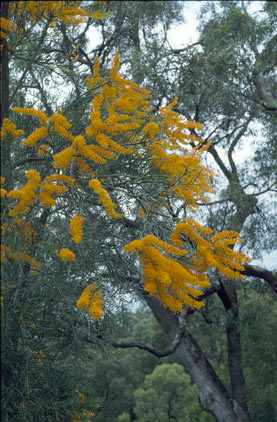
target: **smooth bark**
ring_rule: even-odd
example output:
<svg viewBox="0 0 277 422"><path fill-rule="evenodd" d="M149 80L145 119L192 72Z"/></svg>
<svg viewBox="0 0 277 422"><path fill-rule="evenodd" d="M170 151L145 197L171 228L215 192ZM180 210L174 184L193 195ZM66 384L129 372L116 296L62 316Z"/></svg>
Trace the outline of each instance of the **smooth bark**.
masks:
<svg viewBox="0 0 277 422"><path fill-rule="evenodd" d="M239 318L239 312L237 294L235 285L230 285L226 290L222 283L221 288L217 292L226 310L226 327L227 347L228 365L231 384L232 398L236 400L246 413L248 412L246 393L246 386L243 372L241 350L241 348Z"/></svg>
<svg viewBox="0 0 277 422"><path fill-rule="evenodd" d="M180 345L176 352L181 359L188 372L199 389L199 398L202 407L213 415L218 422L249 422L250 420L248 415L237 402L237 401L230 396L207 359L205 355L197 343L189 332L187 328L184 328L184 333L181 340ZM178 318L170 311L164 308L155 297L148 297L147 302L157 320L170 339L174 339L178 328Z"/></svg>

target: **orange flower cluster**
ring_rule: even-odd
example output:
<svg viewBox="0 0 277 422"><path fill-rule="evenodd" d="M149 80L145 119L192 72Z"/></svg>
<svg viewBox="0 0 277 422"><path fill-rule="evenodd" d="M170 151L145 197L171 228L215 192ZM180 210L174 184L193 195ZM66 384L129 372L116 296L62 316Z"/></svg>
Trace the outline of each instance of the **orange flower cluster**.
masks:
<svg viewBox="0 0 277 422"><path fill-rule="evenodd" d="M84 22L89 18L100 19L104 19L108 15L100 11L91 12L85 8L79 7L80 2L76 1L41 1L10 1L9 12L15 18L21 14L26 14L26 19L39 23L40 22L49 19L49 16L52 16L52 26L58 21L62 22L68 25L77 25Z"/></svg>
<svg viewBox="0 0 277 422"><path fill-rule="evenodd" d="M86 417L87 422L91 422L91 417L92 419L95 415L94 412L84 409L81 414L77 412L73 412L75 413L75 419L71 421L74 422L81 422L85 419L83 418ZM76 395L77 393L78 398L81 403L84 403L85 399L85 396L79 390L75 390Z"/></svg>
<svg viewBox="0 0 277 422"><path fill-rule="evenodd" d="M17 139L19 136L24 135L24 132L25 131L16 129L16 125L14 123L10 122L8 118L4 118L3 120L3 124L0 131L1 141L3 141L6 135L11 134L14 139Z"/></svg>
<svg viewBox="0 0 277 422"><path fill-rule="evenodd" d="M7 196L10 198L14 198L19 200L20 202L10 211L9 215L13 217L19 214L27 214L31 207L35 202L40 185L40 174L35 170L28 170L25 174L28 181L25 185L21 190L17 189L10 191Z"/></svg>
<svg viewBox="0 0 277 422"><path fill-rule="evenodd" d="M209 281L204 279L199 279L198 275L193 274L190 270L176 261L172 256L184 256L189 252L186 250L181 250L174 246L160 240L154 236L149 235L140 240L135 240L124 246L124 248L127 252L138 253L140 258L143 273L144 287L147 292L151 295L156 295L163 305L175 312L181 312L183 305L190 306L197 309L203 306L202 302L192 299L202 294L200 289L209 286Z"/></svg>
<svg viewBox="0 0 277 422"><path fill-rule="evenodd" d="M70 249L66 248L62 248L59 253L60 257L63 260L61 261L68 262L74 261L76 260L76 256Z"/></svg>
<svg viewBox="0 0 277 422"><path fill-rule="evenodd" d="M229 278L237 278L242 279L243 277L238 271L243 269L243 264L250 261L243 253L239 253L228 247L241 241L237 232L221 232L207 239L203 238L211 234L212 230L206 228L197 223L193 220L188 218L177 224L171 235L172 245L162 241L152 235L148 235L140 240L135 240L124 246L124 249L128 252L137 253L140 257L143 274L144 286L145 290L151 295L156 295L164 306L169 308L174 312L181 312L183 305L198 309L203 306L203 303L194 299L202 294L201 289L208 287L210 283L207 277L207 272L208 268L214 268ZM195 251L191 254L190 258L181 264L176 259L172 258L173 255L181 257L187 254L189 250L177 248L185 246L186 240L192 242L195 246Z"/></svg>
<svg viewBox="0 0 277 422"><path fill-rule="evenodd" d="M80 188L73 178L63 173L75 174L82 181L89 179L88 185L97 196L101 207L111 219L124 217L116 211L116 205L105 188L105 164L110 160L117 160L119 156L133 155L135 158L147 161L161 182L165 180L165 186L161 201L161 207L166 207L168 199L179 200L192 211L197 210L197 202L207 200L206 194L213 192L210 181L214 173L201 164L201 155L210 145L204 145L201 139L190 134L190 129L203 129L202 124L184 121L173 109L177 99L167 106L161 108L157 119L149 105L149 91L143 89L131 81L123 79L119 74L119 56L117 53L111 65L108 79L100 76L99 59L95 60L92 76L86 79L89 89L96 93L91 102L89 122L83 134L71 135L71 125L60 112L48 117L43 111L26 108L14 108L13 111L37 118L39 126L22 142L23 147L33 148L38 155L45 154L53 159L52 165L61 174L52 174L42 180L40 174L35 170L26 171L27 183L20 189L16 189L10 192L1 189L1 197L18 199L18 203L8 215L18 221L22 218L22 236L26 245L36 235L26 220L27 213L35 207L49 208L56 205L56 199L65 193L69 187ZM171 235L171 244L160 240L152 235L148 235L139 240L135 240L124 246L126 252L138 253L141 261L145 289L151 295L157 295L163 305L175 312L180 312L184 304L199 309L203 305L197 298L202 294L201 290L209 285L207 274L208 267L214 268L228 277L242 278L240 272L248 258L229 247L240 241L236 232L223 232L212 236L212 231L203 227L191 219L186 219L176 225ZM45 9L45 14L52 6L57 20L62 10L64 18L73 24L85 16L85 12L77 12L75 2L25 2L30 5L24 10L34 16L33 3ZM85 289L77 303L77 307L86 311L95 321L103 315L103 304L101 292L96 291L96 285L92 284ZM83 242L83 217L76 215L70 220L70 232L72 241L77 244ZM9 134L14 138L25 134L19 130L8 119L4 119L1 136ZM65 263L76 261L76 256L69 248L64 248L59 251L59 258ZM46 141L41 141L48 137L54 141L59 140L61 145L53 156ZM4 245L2 249L4 262L12 256L12 252ZM188 250L185 238L195 246ZM1 230L8 232L10 225ZM144 218L144 210L139 214ZM41 15L43 20L44 13L42 8ZM87 185L82 184L84 191ZM22 255L21 259L28 259Z"/></svg>
<svg viewBox="0 0 277 422"><path fill-rule="evenodd" d="M194 220L190 218L187 218L177 224L171 235L171 241L177 246L184 246L185 242L184 239L187 239L195 245L195 251L190 260L190 268L196 273L203 274L207 272L208 268L215 268L222 274L229 278L243 279L243 275L239 271L243 270L243 264L250 262L250 259L243 253L236 252L231 246L242 242L237 232L231 231L226 231L218 233L212 236L213 231L202 226Z"/></svg>
<svg viewBox="0 0 277 422"><path fill-rule="evenodd" d="M1 39L5 39L8 38L8 34L6 33L7 32L12 31L10 32L15 32L16 28L14 23L13 22L2 17L0 17L0 25L1 29L0 32L0 37ZM2 44L1 47L1 51L3 47L3 45ZM5 32L2 31L7 31Z"/></svg>
<svg viewBox="0 0 277 422"><path fill-rule="evenodd" d="M71 185L74 185L74 179L65 175L53 175L46 177L41 183L40 178L40 174L35 170L28 170L25 174L28 180L28 182L20 189L11 190L7 195L8 198L14 198L20 201L9 213L10 216L14 217L20 214L26 215L34 203L38 199L42 206L42 207L47 208L56 205L56 201L52 195L59 196L67 191L67 186L59 186L59 182L64 182ZM53 180L58 183L54 185Z"/></svg>
<svg viewBox="0 0 277 422"><path fill-rule="evenodd" d="M0 188L0 192L1 198L5 197L6 194L7 196L7 192L4 188ZM0 179L0 185L2 186L4 184L5 180L5 178L1 176Z"/></svg>
<svg viewBox="0 0 277 422"><path fill-rule="evenodd" d="M33 258L24 252L16 253L12 253L12 252L10 248L2 244L1 246L0 244L1 254L1 263L5 264L7 263L9 258L13 258L16 261L20 260L22 262L26 261L25 262L29 263L30 266L34 268L40 268L40 264Z"/></svg>
<svg viewBox="0 0 277 422"><path fill-rule="evenodd" d="M99 76L100 68L98 59L96 57L92 76L85 81L92 89L97 87L100 93L93 98L90 116L91 123L86 128L86 137L82 135L72 136L69 131L71 125L62 114L57 113L48 118L41 110L14 108L14 111L38 117L42 126L29 135L22 143L26 146L36 147L38 140L44 138L51 132L58 133L61 138L71 142L71 146L66 147L54 155L53 166L59 169L67 170L71 168L76 168L80 171L95 177L94 169L108 160L120 154L130 154L141 155L141 148L142 142L146 142L146 150L155 167L167 177L170 187L165 195L183 200L185 205L193 210L197 208L197 200L207 200L206 193L214 192L210 184L210 180L215 174L201 164L200 159L203 150L209 146L200 147L202 140L194 136L193 141L198 144L188 152L192 138L187 132L190 128L202 129L202 124L191 122L186 122L176 113L171 110L177 99L169 105L160 109L161 123L154 122L148 100L149 92L130 81L124 79L118 75L119 61L118 53L111 66L109 81ZM92 188L100 195L100 201L110 216L119 218L119 214L115 212L108 194L99 183ZM54 202L50 197L46 202L46 194L41 194L44 205L53 206ZM139 129L142 135L137 135Z"/></svg>
<svg viewBox="0 0 277 422"><path fill-rule="evenodd" d="M77 306L79 309L89 313L89 316L95 320L96 321L101 317L103 316L103 309L102 311L103 305L102 295L100 291L95 291L97 287L95 284L91 284L85 288L77 302Z"/></svg>

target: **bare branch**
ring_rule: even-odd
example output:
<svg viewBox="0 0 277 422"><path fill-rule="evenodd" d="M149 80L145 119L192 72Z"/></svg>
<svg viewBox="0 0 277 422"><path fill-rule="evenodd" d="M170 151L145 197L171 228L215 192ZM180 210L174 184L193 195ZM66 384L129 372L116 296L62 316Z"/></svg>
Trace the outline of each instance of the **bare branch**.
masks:
<svg viewBox="0 0 277 422"><path fill-rule="evenodd" d="M225 123L223 120L220 124L215 127L212 131L205 139L206 142L214 135L216 131L225 125ZM227 134L221 139L225 139L223 138L229 135Z"/></svg>
<svg viewBox="0 0 277 422"><path fill-rule="evenodd" d="M265 189L259 192L255 193L247 194L250 196L255 196L255 197L266 193L270 191L272 192L276 192L276 190L272 188L277 187L277 181L274 181L272 184ZM251 185L256 186L254 183L250 183L252 184L248 184L248 186L245 186L247 187ZM246 188L244 187L243 187L244 190Z"/></svg>
<svg viewBox="0 0 277 422"><path fill-rule="evenodd" d="M232 302L226 290L224 285L220 279L221 278L217 278L219 279L220 287L217 291L218 296L223 304L226 311L227 311L232 308Z"/></svg>
<svg viewBox="0 0 277 422"><path fill-rule="evenodd" d="M154 355L158 357L165 357L175 352L179 346L184 333L184 329L186 322L187 309L184 309L178 318L178 325L175 337L172 342L167 348L162 351L159 351L153 347L149 345L143 343L137 342L112 342L112 346L116 348L131 348L136 347L140 349L145 350Z"/></svg>
<svg viewBox="0 0 277 422"><path fill-rule="evenodd" d="M13 165L12 169L14 169L23 165L30 162L39 161L44 161L48 159L44 157L29 157L25 159L24 159L20 161L19 161Z"/></svg>
<svg viewBox="0 0 277 422"><path fill-rule="evenodd" d="M202 45L202 43L198 41L187 46L182 48L177 49L173 49L170 44L167 38L167 41L170 47L170 53L177 54L179 54L185 52L189 49L197 45Z"/></svg>
<svg viewBox="0 0 277 422"><path fill-rule="evenodd" d="M271 287L276 294L277 292L277 276L276 272L270 271L260 267L247 264L245 264L244 267L245 268L241 273L247 276L256 277L260 278L268 282Z"/></svg>
<svg viewBox="0 0 277 422"><path fill-rule="evenodd" d="M224 198L225 199L215 201L207 202L196 202L197 205L202 206L209 206L218 204L223 203L229 202L233 202L234 201L230 198L228 199L227 197L226 199Z"/></svg>
<svg viewBox="0 0 277 422"><path fill-rule="evenodd" d="M211 144L208 149L208 151L213 157L215 161L226 177L229 181L231 180L232 176L232 175L223 162L220 157L218 153L213 144Z"/></svg>
<svg viewBox="0 0 277 422"><path fill-rule="evenodd" d="M235 137L231 143L230 147L228 151L228 158L233 174L237 174L237 169L232 156L234 149L242 136L243 136L247 129L249 124L252 119L252 115L245 123L244 122L241 129L239 132Z"/></svg>

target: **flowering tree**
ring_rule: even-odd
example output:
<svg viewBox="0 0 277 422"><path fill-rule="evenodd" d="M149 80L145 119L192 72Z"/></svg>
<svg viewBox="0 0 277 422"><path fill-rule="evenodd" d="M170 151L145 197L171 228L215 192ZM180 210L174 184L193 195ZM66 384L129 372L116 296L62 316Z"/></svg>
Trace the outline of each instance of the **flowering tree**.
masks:
<svg viewBox="0 0 277 422"><path fill-rule="evenodd" d="M203 128L199 123L186 121L173 110L178 98L155 112L151 107L150 92L119 74L119 54L115 55L108 72L101 72L99 60L95 58L91 73L82 83L82 88L90 102L77 122L67 118L66 112L56 107L36 107L34 99L30 97L31 106L18 106L13 103L27 73L33 71L27 65L17 84L12 80L13 93L9 102L9 91L2 89L4 107L1 122L1 140L3 147L3 173L1 177L2 217L2 243L1 247L3 315L4 364L5 414L7 420L21 420L39 414L39 420L65 420L67 408L72 418L92 418L92 412L86 409L82 393L72 387L71 395L59 381L59 369L68 358L79 356L85 344L99 345L99 333L103 334L126 294L143 296L158 319L179 323L168 350L160 353L162 357L179 347L185 334L184 317L188 310L203 307L201 299L210 286L208 271L216 271L228 278L242 278L243 264L249 262L245 255L236 251L234 246L241 241L235 231L214 233L192 218L198 207L198 201L205 202L213 191L211 182L215 174L202 164L201 158L209 146L195 133ZM104 18L102 13L81 8L74 2L11 2L3 6L3 53L2 80L8 81L9 59L17 49L23 48L24 37L38 36L37 54L49 34L62 31L64 25L80 25L85 19ZM232 404L225 406L230 422L236 418ZM219 383L217 389L227 404L228 396ZM143 345L114 343L116 347L147 347ZM23 26L21 15L28 16L29 26ZM186 333L187 349L195 347ZM201 361L199 366L204 373L207 363ZM218 409L214 406L209 409L218 417ZM215 380L210 376L211 386L215 389ZM9 399L13 391L13 406ZM195 361L191 369L197 370Z"/></svg>

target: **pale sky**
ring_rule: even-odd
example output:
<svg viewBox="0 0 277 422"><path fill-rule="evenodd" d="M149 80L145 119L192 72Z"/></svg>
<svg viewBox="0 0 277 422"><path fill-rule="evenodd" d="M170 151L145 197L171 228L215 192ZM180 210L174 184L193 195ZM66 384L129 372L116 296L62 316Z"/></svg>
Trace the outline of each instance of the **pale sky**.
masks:
<svg viewBox="0 0 277 422"><path fill-rule="evenodd" d="M198 24L197 19L197 15L199 11L201 6L206 1L187 1L184 10L184 19L185 23L177 26L171 29L169 33L168 37L171 47L176 48L180 48L184 47L189 44L196 42L198 37L198 33L196 29Z"/></svg>
<svg viewBox="0 0 277 422"><path fill-rule="evenodd" d="M207 1L185 1L184 14L184 19L185 23L177 26L170 31L168 39L170 43L173 48L181 48L189 44L196 42L198 37L197 26L198 26L197 15L199 13L200 9L203 4L207 3ZM256 12L260 10L262 1L252 1L249 6L248 10L251 14ZM215 0L214 3L218 3Z"/></svg>

